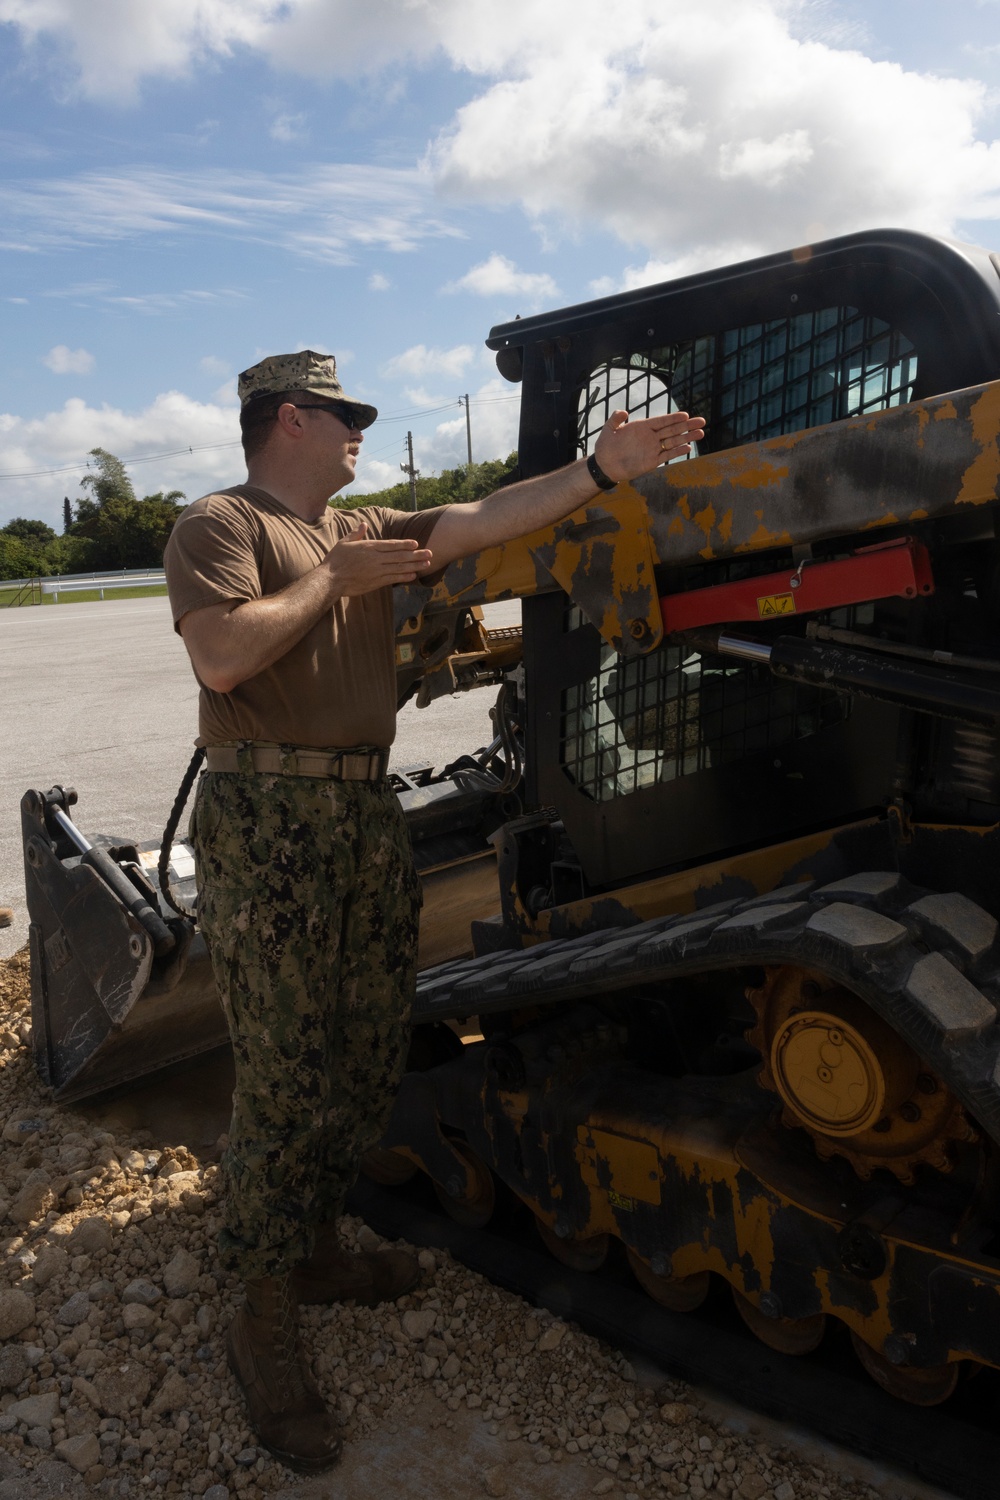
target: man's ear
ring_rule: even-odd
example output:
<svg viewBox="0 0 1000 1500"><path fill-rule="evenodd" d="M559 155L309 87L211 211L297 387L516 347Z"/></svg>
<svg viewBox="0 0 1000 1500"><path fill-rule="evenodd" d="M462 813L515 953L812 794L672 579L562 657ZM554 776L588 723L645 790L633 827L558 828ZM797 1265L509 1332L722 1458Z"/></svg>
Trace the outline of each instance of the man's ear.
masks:
<svg viewBox="0 0 1000 1500"><path fill-rule="evenodd" d="M293 438L297 438L304 432L304 424L297 406L291 402L284 402L278 409L276 416L276 424L286 433Z"/></svg>

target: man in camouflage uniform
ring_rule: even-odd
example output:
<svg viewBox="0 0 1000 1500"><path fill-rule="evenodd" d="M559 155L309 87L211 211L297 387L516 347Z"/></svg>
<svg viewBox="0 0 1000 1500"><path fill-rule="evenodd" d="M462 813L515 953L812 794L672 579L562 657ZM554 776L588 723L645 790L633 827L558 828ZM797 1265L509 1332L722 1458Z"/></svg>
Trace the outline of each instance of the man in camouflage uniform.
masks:
<svg viewBox="0 0 1000 1500"><path fill-rule="evenodd" d="M198 500L179 517L164 557L172 609L200 684L200 740L208 751L193 818L202 925L231 1033L237 1067L221 1254L246 1282L246 1300L227 1333L228 1354L262 1443L291 1467L314 1472L336 1461L341 1439L300 1351L296 1300L380 1302L409 1291L419 1275L413 1257L400 1250L351 1255L340 1243L335 1225L363 1154L384 1130L404 1061L415 964L419 892L401 810L384 777L396 720L391 586L559 519L614 482L638 476L688 448L703 424L680 413L629 424L625 412L612 416L591 459L511 487L485 501L413 514L377 508L337 511L327 500L352 479L363 431L378 414L342 392L334 359L308 351L264 360L240 376L241 419L249 482Z"/></svg>

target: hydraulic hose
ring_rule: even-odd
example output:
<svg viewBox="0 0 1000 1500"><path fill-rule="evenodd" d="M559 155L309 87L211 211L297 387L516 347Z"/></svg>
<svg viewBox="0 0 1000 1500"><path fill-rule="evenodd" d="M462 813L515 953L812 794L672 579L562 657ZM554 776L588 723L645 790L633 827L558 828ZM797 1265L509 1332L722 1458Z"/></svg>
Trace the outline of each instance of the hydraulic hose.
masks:
<svg viewBox="0 0 1000 1500"><path fill-rule="evenodd" d="M183 777L165 827L158 859L157 874L160 891L165 901L177 914L190 920L196 920L196 914L177 900L172 891L169 874L170 860L174 837L193 785L206 753L205 747L197 746Z"/></svg>

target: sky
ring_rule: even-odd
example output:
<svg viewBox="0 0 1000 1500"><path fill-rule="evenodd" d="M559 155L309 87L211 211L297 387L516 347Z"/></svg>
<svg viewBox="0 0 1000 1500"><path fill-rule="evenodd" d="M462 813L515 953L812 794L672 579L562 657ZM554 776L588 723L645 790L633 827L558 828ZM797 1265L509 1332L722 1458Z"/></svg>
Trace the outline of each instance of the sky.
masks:
<svg viewBox="0 0 1000 1500"><path fill-rule="evenodd" d="M429 474L466 460L465 395L469 394L474 459L501 457L517 444L518 390L499 377L484 340L496 322L861 229L900 226L1000 248L1000 0L627 0L155 0L0 0L0 525L16 516L40 517L61 530L63 495L78 498L90 448L104 447L126 460L138 494L179 488L190 498L245 477L238 442L236 373L265 355L307 347L336 354L344 390L379 407L380 421L366 433L355 489L370 492L397 481L409 429L419 470Z"/></svg>

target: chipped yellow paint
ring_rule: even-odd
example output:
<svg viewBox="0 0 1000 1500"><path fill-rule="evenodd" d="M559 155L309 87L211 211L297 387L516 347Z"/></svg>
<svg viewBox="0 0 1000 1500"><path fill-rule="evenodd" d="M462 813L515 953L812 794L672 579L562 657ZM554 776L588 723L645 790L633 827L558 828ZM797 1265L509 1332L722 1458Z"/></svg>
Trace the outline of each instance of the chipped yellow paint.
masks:
<svg viewBox="0 0 1000 1500"><path fill-rule="evenodd" d="M693 522L704 533L707 545L698 552L704 561L710 561L715 557L715 552L711 542L711 535L716 523L717 513L714 506L710 503L692 517Z"/></svg>
<svg viewBox="0 0 1000 1500"><path fill-rule="evenodd" d="M781 465L762 462L756 465L749 464L743 469L738 468L731 476L732 483L743 488L756 489L778 485L789 477L789 469L787 464Z"/></svg>
<svg viewBox="0 0 1000 1500"><path fill-rule="evenodd" d="M718 861L616 890L613 898L639 920L644 921L671 914L684 915L723 899L730 882L735 881L750 894L763 894L776 888L788 871L801 866L801 880L810 878L808 861L825 850L832 840L847 829L858 830L872 826L878 820L868 819ZM533 925L539 938L550 938L554 932L579 931L589 925L595 903L605 904L608 898L600 896L541 911Z"/></svg>
<svg viewBox="0 0 1000 1500"><path fill-rule="evenodd" d="M460 590L449 589L443 578L434 586L428 608L444 608L461 600L463 595L478 585L484 585L480 603L507 597L531 595L537 592L537 573L528 545L529 538L520 538L500 548L490 548L477 555L474 577Z"/></svg>
<svg viewBox="0 0 1000 1500"><path fill-rule="evenodd" d="M697 482L700 489L731 485L748 489L763 489L779 484L789 476L789 467L773 456L782 451L791 449L799 435L791 435L791 438L770 439L763 444L752 444L742 448L727 449L715 454L702 455L691 462L696 466ZM686 474L676 482L691 483L690 472ZM671 483L674 476L668 472L666 482Z"/></svg>
<svg viewBox="0 0 1000 1500"><path fill-rule="evenodd" d="M716 512L714 507L710 502L703 510L696 512L692 518L695 525L704 532L706 540L710 539L711 532L716 522Z"/></svg>
<svg viewBox="0 0 1000 1500"><path fill-rule="evenodd" d="M974 403L970 412L973 439L979 450L977 456L965 471L957 497L957 503L979 505L996 499L1000 493L1000 451L998 447L998 434L1000 430L1000 397L995 384L987 387Z"/></svg>
<svg viewBox="0 0 1000 1500"><path fill-rule="evenodd" d="M984 837L995 837L1000 835L1000 824L988 825L965 825L948 823L944 824L926 823L914 821L908 825L912 831L927 830L933 832L958 828L964 833Z"/></svg>
<svg viewBox="0 0 1000 1500"><path fill-rule="evenodd" d="M933 421L952 420L957 419L958 414L953 401L949 399L945 399L933 411Z"/></svg>
<svg viewBox="0 0 1000 1500"><path fill-rule="evenodd" d="M768 1288L773 1274L775 1254L770 1225L772 1205L764 1194L754 1195L745 1202L737 1193L734 1204L734 1213L738 1243L749 1251L754 1270L759 1276L761 1285Z"/></svg>
<svg viewBox="0 0 1000 1500"><path fill-rule="evenodd" d="M718 530L720 538L723 544L728 544L731 535L734 517L733 509L729 509L722 518L718 526Z"/></svg>
<svg viewBox="0 0 1000 1500"><path fill-rule="evenodd" d="M733 551L738 554L753 551L779 547L789 547L793 545L793 538L788 530L772 531L762 522L756 529L747 542L739 545Z"/></svg>
<svg viewBox="0 0 1000 1500"><path fill-rule="evenodd" d="M576 1154L585 1178L593 1189L600 1191L600 1162L606 1166L612 1191L620 1197L659 1206L661 1199L661 1177L659 1156L655 1147L647 1141L605 1129L580 1126L577 1133L579 1149Z"/></svg>
<svg viewBox="0 0 1000 1500"><path fill-rule="evenodd" d="M705 1220L691 1222L691 1239L671 1246L671 1277L677 1279L713 1271L759 1307L761 1292L771 1290L777 1267L776 1218L791 1211L805 1216L805 1244L809 1243L808 1220L827 1231L840 1231L850 1213L838 1213L839 1198L826 1195L823 1207L811 1201L807 1174L786 1175L780 1150L772 1159L774 1171L762 1169L759 1147L745 1152L743 1128L723 1111L685 1114L666 1120L632 1113L625 1099L620 1105L596 1109L569 1140L588 1206L586 1222L573 1225L575 1238L613 1235L636 1253L636 1238L642 1236L641 1258L650 1266L650 1216L636 1212L642 1203L670 1215L672 1200L662 1195L667 1183L683 1202L705 1204ZM889 1258L883 1274L865 1283L865 1297L853 1304L844 1294L843 1276L817 1265L810 1272L820 1310L844 1323L872 1347L880 1350L887 1335L907 1330L905 1307L902 1324L894 1315L894 1265L901 1250L936 1254L940 1263L967 1273L976 1285L1000 1293L993 1266L965 1250L922 1241L914 1225L906 1221L881 1227ZM577 1205L581 1199L570 1178L550 1178L546 1185L547 1202L538 1202L515 1174L509 1185L542 1222L554 1227L562 1205ZM503 1093L499 1101L509 1123L519 1127L531 1111L523 1094ZM725 1203L735 1234L711 1236L718 1208ZM957 1361L969 1352L961 1346L946 1350L946 1358ZM541 1141L550 1161L556 1160L553 1137ZM748 1191L747 1176L756 1180L757 1191Z"/></svg>
<svg viewBox="0 0 1000 1500"><path fill-rule="evenodd" d="M683 535L685 528L683 522L680 517L675 515L667 527L669 537Z"/></svg>
<svg viewBox="0 0 1000 1500"><path fill-rule="evenodd" d="M649 511L645 498L629 484L620 484L607 501L593 502L565 522L559 523L549 534L559 540L553 549L550 541L540 560L571 599L581 578L590 580L597 549L604 569L610 544L611 572L601 620L595 622L604 640L621 650L623 642L631 646L630 637L641 641L643 649L652 649L662 639L663 625L654 577L655 556L649 530ZM631 601L626 611L623 600L645 585L648 603L642 616L636 614L637 606ZM588 525L595 521L603 523L601 535L588 535ZM581 525L581 539L573 537L573 525Z"/></svg>

